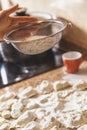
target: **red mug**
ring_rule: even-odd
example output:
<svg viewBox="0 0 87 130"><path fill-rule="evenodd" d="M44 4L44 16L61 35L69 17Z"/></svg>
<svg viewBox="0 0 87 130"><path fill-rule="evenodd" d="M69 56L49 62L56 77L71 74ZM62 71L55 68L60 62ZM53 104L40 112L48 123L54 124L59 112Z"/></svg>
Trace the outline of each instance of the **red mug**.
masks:
<svg viewBox="0 0 87 130"><path fill-rule="evenodd" d="M71 51L64 53L62 56L63 62L66 68L66 71L69 73L77 73L80 65L82 63L83 59L82 53L81 53L77 51Z"/></svg>

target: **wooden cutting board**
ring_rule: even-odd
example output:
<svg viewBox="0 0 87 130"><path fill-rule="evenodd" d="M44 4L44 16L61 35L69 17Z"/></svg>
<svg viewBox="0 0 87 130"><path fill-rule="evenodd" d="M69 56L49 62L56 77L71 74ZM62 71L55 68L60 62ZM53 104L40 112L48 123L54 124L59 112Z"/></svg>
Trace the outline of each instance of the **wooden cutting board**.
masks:
<svg viewBox="0 0 87 130"><path fill-rule="evenodd" d="M2 89L1 89L0 93L1 92L5 91L3 90L8 88L8 87L12 89L11 90L15 91L19 89L17 88L24 87L28 87L30 85L34 87L41 83L41 81L45 80L52 81L50 82L62 79L69 81L74 82L77 80L83 79L87 81L87 61L84 61L81 65L79 69L78 73L74 74L69 74L65 71L65 67L58 68L56 69L42 74L29 79L24 80L20 82L16 83L12 85L7 86L7 87Z"/></svg>

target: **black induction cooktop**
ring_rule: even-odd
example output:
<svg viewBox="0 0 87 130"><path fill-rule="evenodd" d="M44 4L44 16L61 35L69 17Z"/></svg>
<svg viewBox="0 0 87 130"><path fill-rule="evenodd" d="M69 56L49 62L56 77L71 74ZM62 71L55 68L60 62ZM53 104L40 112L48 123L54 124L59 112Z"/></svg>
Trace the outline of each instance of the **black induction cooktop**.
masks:
<svg viewBox="0 0 87 130"><path fill-rule="evenodd" d="M40 74L54 69L59 67L63 65L62 60L62 58L61 57L64 52L64 51L56 47L53 48L41 54L36 55L28 56L28 58L25 65L25 61L24 63L22 59L21 61L16 63L12 62L8 62L4 61L3 60L0 56L0 87L6 87L8 85L13 84L15 83L31 77L35 76Z"/></svg>

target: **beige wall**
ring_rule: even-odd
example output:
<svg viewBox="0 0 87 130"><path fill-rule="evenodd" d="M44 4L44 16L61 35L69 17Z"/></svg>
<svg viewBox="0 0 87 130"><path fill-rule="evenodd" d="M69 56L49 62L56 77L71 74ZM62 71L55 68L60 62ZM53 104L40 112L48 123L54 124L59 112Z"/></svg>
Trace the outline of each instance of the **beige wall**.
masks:
<svg viewBox="0 0 87 130"><path fill-rule="evenodd" d="M26 8L30 11L46 11L44 12L48 11L48 9L50 5L50 2L53 0L10 0L13 1L15 3L19 3L20 6L23 6L28 7Z"/></svg>

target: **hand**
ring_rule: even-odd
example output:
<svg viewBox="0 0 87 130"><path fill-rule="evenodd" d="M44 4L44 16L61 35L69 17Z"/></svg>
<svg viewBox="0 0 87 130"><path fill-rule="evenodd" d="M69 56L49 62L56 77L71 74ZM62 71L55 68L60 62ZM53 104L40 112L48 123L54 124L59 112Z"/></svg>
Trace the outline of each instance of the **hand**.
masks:
<svg viewBox="0 0 87 130"><path fill-rule="evenodd" d="M35 17L31 16L10 16L10 14L14 12L19 8L18 5L18 4L6 10L2 10L0 13L0 40L3 41L3 37L5 33L7 33L12 30L26 23L33 22L39 20Z"/></svg>

